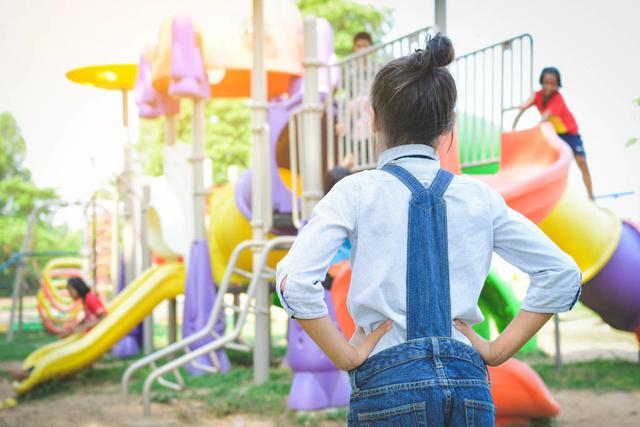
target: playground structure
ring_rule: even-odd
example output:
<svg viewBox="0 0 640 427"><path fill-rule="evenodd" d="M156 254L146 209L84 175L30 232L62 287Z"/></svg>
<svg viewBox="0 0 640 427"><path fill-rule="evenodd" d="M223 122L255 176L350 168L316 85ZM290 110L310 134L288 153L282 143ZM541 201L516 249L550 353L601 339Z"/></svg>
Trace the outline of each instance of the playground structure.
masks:
<svg viewBox="0 0 640 427"><path fill-rule="evenodd" d="M266 80L254 79L254 148L254 168L243 175L237 184L210 191L206 190L203 168L204 100L211 96L248 96L250 62L231 65L218 62L223 55L209 55L207 38L197 32L190 20L181 15L164 24L158 41L166 47L153 49L159 57L142 56L138 68L140 114L149 117L167 115L167 140L165 189L175 185L174 177L186 177L187 152L175 145L175 97L190 97L194 103L193 178L182 193L167 192L172 199L152 198L147 215L149 243L155 252L171 259L186 258L186 299L195 294L195 302L186 309L183 339L132 364L123 377L125 393L131 376L142 367L153 366L142 391L146 415L150 414L150 392L154 381L177 390L184 387L179 367L188 367L194 371L219 372L227 369L224 348L250 349L236 342L248 314L256 314L255 372L258 383L268 378L268 284L273 278L273 268L294 239L292 235L322 195L321 176L348 152L354 153L356 171L375 167L375 141L368 125L368 89L375 72L388 60L414 51L434 29L429 27L334 63L326 21L306 20L304 26L304 53L287 72L279 71L273 63L256 67ZM640 326L638 292L640 232L577 195L566 183L572 154L547 125L521 132L501 133L503 114L521 103L533 86L532 71L533 41L525 34L458 58L451 67L460 91L458 134L450 150L441 153L443 167L457 173L474 173L503 195L508 204L535 222L580 264L585 283L583 300L614 327L632 331ZM15 389L24 393L39 382L73 372L94 361L150 313L159 301L173 298L185 289L185 269L172 262L129 277L134 268L126 268L128 286L109 304L109 316L87 334L73 336L33 353L24 363L35 371ZM499 422L520 422L529 418L555 415L559 409L540 380L525 364L516 361L492 370L493 388ZM311 343L296 349L310 363L296 366L289 405L296 410L343 404L346 386L339 373ZM507 285L491 275L480 306L501 331L518 309ZM345 305L348 282L346 269L341 284L329 297L341 328L348 337L349 320ZM224 305L224 295L232 283L247 283L247 297L238 308ZM260 58L263 41L262 9L254 10L253 50L244 53ZM231 332L224 333L220 319L226 307L240 313ZM190 231L178 236L167 226L174 221ZM205 230L204 203L209 192L209 230ZM288 23L293 34L303 26L299 17ZM266 95L274 96L288 91L288 97L271 101L267 109ZM336 123L346 124L344 136L335 134ZM296 79L304 56L304 83ZM323 377L331 377L331 391L325 388ZM496 301L507 303L508 311L497 308ZM488 335L488 322L479 328ZM167 207L181 208L179 215ZM173 382L164 376L174 373Z"/></svg>

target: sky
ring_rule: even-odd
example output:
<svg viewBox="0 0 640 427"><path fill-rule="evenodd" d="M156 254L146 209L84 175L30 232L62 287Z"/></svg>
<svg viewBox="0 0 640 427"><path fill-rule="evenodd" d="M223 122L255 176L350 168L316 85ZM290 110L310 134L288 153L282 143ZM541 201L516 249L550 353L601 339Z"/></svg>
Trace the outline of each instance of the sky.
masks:
<svg viewBox="0 0 640 427"><path fill-rule="evenodd" d="M27 165L38 185L55 187L66 200L87 198L92 191L122 167L121 94L76 85L66 80L65 73L72 68L88 65L124 62L135 63L146 41L152 40L162 20L176 12L186 12L196 17L201 14L224 13L222 2L210 0L112 0L108 2L91 0L40 0L22 1L0 0L0 111L10 111L17 120L27 142ZM447 29L458 53L468 52L526 32L533 36L535 45L534 72L549 64L558 67L563 75L563 94L580 127L592 172L596 194L640 190L640 145L625 149L625 141L634 136L640 137L640 108L631 102L640 96L640 56L636 53L640 37L637 32L640 2L629 0L594 1L558 0L449 0ZM394 25L387 39L394 38L433 23L433 2L428 0L357 0L394 9ZM627 216L640 217L640 197L636 195L624 201L602 201ZM135 141L137 122L132 112L132 130ZM574 167L571 178L579 180ZM536 121L532 111L527 121Z"/></svg>

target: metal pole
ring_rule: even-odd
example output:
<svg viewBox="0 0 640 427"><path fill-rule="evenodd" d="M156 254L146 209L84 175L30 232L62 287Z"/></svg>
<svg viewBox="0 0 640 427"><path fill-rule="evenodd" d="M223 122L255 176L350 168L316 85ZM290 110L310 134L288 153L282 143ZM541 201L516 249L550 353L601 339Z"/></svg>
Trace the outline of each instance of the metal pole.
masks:
<svg viewBox="0 0 640 427"><path fill-rule="evenodd" d="M204 189L204 173L203 169L204 155L204 132L205 100L201 99L193 99L193 114L192 118L193 136L192 159L191 157L193 177L193 214L194 240L201 240L206 238L205 219L205 211L206 195Z"/></svg>
<svg viewBox="0 0 640 427"><path fill-rule="evenodd" d="M97 192L94 192L91 200L92 208L92 234L91 243L92 241L91 250L91 269L92 287L94 292L98 291L97 290L97 199Z"/></svg>
<svg viewBox="0 0 640 427"><path fill-rule="evenodd" d="M446 18L447 13L446 12L446 0L434 0L435 13L435 24L438 28L438 32L439 31L443 33L447 33Z"/></svg>
<svg viewBox="0 0 640 427"><path fill-rule="evenodd" d="M555 327L554 331L555 337L555 345L556 349L555 356L555 369L559 372L562 368L563 363L562 358L561 350L560 335L560 326L559 315L555 313L554 318L554 323Z"/></svg>
<svg viewBox="0 0 640 427"><path fill-rule="evenodd" d="M175 343L177 340L177 303L175 298L173 298L168 301L169 302L168 309L168 338L169 344Z"/></svg>
<svg viewBox="0 0 640 427"><path fill-rule="evenodd" d="M253 0L253 65L251 83L253 126L253 163L252 186L252 217L251 221L253 240L265 241L272 224L271 201L271 177L269 167L269 137L267 125L267 83L264 56L264 19L263 0ZM266 282L260 280L257 288L256 303L255 345L253 354L254 376L254 382L261 385L269 380L270 345L270 313L269 290ZM253 262L254 274L258 274L257 267L260 259L261 247L253 250Z"/></svg>
<svg viewBox="0 0 640 427"><path fill-rule="evenodd" d="M142 216L140 226L142 266L143 269L148 269L151 265L151 255L150 250L147 244L147 223L146 219L150 201L150 188L148 184L143 187ZM149 354L154 351L153 334L153 312L152 310L143 322L143 348L144 354Z"/></svg>
<svg viewBox="0 0 640 427"><path fill-rule="evenodd" d="M16 314L16 307L19 306L19 312L18 316L19 320L19 330L22 330L22 286L24 279L24 265L21 259L19 259L16 268L16 273L13 286L12 301L9 323L6 339L7 342L12 342L14 337L14 332L13 332ZM21 253L23 254L29 251L32 236L37 220L37 216L41 208L37 207L30 212L27 228L21 248Z"/></svg>
<svg viewBox="0 0 640 427"><path fill-rule="evenodd" d="M311 214L312 209L323 196L322 173L322 164L318 160L322 157L321 136L321 118L323 110L318 89L318 67L321 65L317 57L317 34L315 17L307 17L304 22L304 91L302 113L303 127L304 155L302 159L301 177L303 190L302 195L302 218L308 218Z"/></svg>
<svg viewBox="0 0 640 427"><path fill-rule="evenodd" d="M172 146L175 144L177 135L176 116L175 114L170 114L166 116L165 129L166 134L165 141L167 146Z"/></svg>
<svg viewBox="0 0 640 427"><path fill-rule="evenodd" d="M168 303L168 338L169 344L175 343L177 340L177 303L175 298L171 298ZM166 128L165 141L166 146L172 146L175 144L177 135L176 126L176 114L171 114L166 116L166 122L165 124Z"/></svg>
<svg viewBox="0 0 640 427"><path fill-rule="evenodd" d="M128 113L128 92L125 88L122 93L123 128L124 134L124 165L122 175L122 190L124 202L123 240L124 246L125 286L132 282L136 276L136 239L135 226L134 203L132 184L133 178L132 153L132 145L130 139Z"/></svg>
<svg viewBox="0 0 640 427"><path fill-rule="evenodd" d="M113 199L111 223L111 263L110 268L111 272L110 279L113 291L117 289L117 284L119 272L120 257L119 242L119 211L120 193L118 189L119 185L116 181L115 191L113 191Z"/></svg>

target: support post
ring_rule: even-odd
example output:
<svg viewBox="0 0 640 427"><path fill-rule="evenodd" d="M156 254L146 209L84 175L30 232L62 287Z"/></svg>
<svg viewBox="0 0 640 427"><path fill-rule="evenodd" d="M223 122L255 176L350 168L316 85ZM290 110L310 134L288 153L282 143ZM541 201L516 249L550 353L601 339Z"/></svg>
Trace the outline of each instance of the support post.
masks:
<svg viewBox="0 0 640 427"><path fill-rule="evenodd" d="M141 233L140 231L142 265L143 271L151 266L151 254L147 242L148 233L146 220L150 202L150 188L148 184L143 187L142 216L140 224ZM143 322L143 348L144 354L149 354L154 351L153 332L153 312L152 310Z"/></svg>
<svg viewBox="0 0 640 427"><path fill-rule="evenodd" d="M267 121L267 83L264 56L264 17L263 0L253 0L253 65L251 83L251 107L253 115L253 161L252 184L252 217L251 221L253 240L265 241L272 225L271 180L269 145L269 131ZM256 293L256 310L255 343L253 358L254 374L254 383L263 385L269 378L270 346L270 307L268 286L264 281L260 281ZM262 248L256 247L253 252L253 261L254 275L260 273L256 269Z"/></svg>
<svg viewBox="0 0 640 427"><path fill-rule="evenodd" d="M119 185L116 181L116 187L113 192L111 226L111 233L110 276L110 280L113 290L117 289L117 284L119 272L120 264L119 230L119 218L120 212L119 208L120 198L120 193L118 189Z"/></svg>
<svg viewBox="0 0 640 427"><path fill-rule="evenodd" d="M205 212L206 196L204 186L204 161L205 157L204 144L204 134L205 104L206 100L202 99L194 99L193 104L193 114L192 118L193 136L192 159L191 157L193 176L193 193L194 237L195 242L206 238L205 217Z"/></svg>
<svg viewBox="0 0 640 427"><path fill-rule="evenodd" d="M562 370L563 363L561 351L560 332L560 323L559 316L556 312L553 317L554 317L554 323L555 329L554 327L555 343L555 368L558 373Z"/></svg>
<svg viewBox="0 0 640 427"><path fill-rule="evenodd" d="M322 156L321 137L321 120L323 108L320 102L320 96L318 88L318 69L321 64L317 54L317 40L316 17L306 17L304 23L304 91L302 111L304 148L301 161L302 165L301 173L302 185L302 218L308 218L311 214L313 208L323 196L322 178L323 174L321 160Z"/></svg>
<svg viewBox="0 0 640 427"><path fill-rule="evenodd" d="M435 14L435 24L438 28L438 32L439 31L446 34L447 32L446 18L447 16L446 6L447 0L434 0Z"/></svg>
<svg viewBox="0 0 640 427"><path fill-rule="evenodd" d="M177 302L175 298L171 298L168 302L168 338L169 344L175 343L177 340ZM170 114L166 116L165 131L165 142L166 146L171 146L175 145L177 137L177 128L176 124L177 120L176 114Z"/></svg>
<svg viewBox="0 0 640 427"><path fill-rule="evenodd" d="M22 321L23 317L22 312L23 307L22 300L22 288L24 280L24 272L25 266L21 258L17 260L16 273L13 285L12 302L8 329L6 339L7 342L12 342L14 337L14 327L16 316L16 308L18 308L18 317L19 331L22 331ZM26 232L21 247L21 254L24 254L29 251L34 230L40 208L41 207L36 207L30 213Z"/></svg>
<svg viewBox="0 0 640 427"><path fill-rule="evenodd" d="M132 147L130 139L128 113L128 92L125 88L122 93L123 130L124 136L124 163L121 181L124 204L123 225L124 258L125 272L125 286L131 283L136 278L136 235L135 224L133 182Z"/></svg>

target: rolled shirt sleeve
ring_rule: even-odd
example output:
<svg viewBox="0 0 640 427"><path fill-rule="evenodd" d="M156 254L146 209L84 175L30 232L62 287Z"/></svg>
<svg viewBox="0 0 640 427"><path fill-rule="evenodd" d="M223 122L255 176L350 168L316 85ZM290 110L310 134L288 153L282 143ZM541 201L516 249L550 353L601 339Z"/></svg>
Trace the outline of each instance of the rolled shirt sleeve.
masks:
<svg viewBox="0 0 640 427"><path fill-rule="evenodd" d="M331 261L345 240L353 236L356 227L358 191L356 181L348 177L338 182L334 187L315 207L308 222L300 231L287 256L278 263L276 271L276 290L283 307L289 316L302 319L321 318L329 313L324 300L324 290L322 283L330 266ZM280 285L286 277L286 286L283 294Z"/></svg>
<svg viewBox="0 0 640 427"><path fill-rule="evenodd" d="M530 276L530 284L525 297L521 306L523 310L539 313L556 313L569 311L580 297L582 275L574 260L562 250L532 222L507 206L503 198L497 193L487 187L489 194L494 226L494 251L504 259Z"/></svg>

